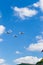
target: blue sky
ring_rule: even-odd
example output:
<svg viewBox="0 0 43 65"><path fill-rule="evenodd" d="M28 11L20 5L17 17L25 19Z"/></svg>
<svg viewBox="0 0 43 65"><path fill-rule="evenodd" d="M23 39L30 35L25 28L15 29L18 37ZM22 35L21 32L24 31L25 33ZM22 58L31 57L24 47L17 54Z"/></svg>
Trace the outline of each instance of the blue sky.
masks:
<svg viewBox="0 0 43 65"><path fill-rule="evenodd" d="M0 64L3 65L16 65L16 64L25 62L26 63L35 63L41 59L43 57L43 53L41 53L41 51L43 48L43 0L0 0ZM24 34L19 34L20 32L24 32ZM17 37L17 38L14 36L15 34ZM8 32L11 34L6 33ZM31 61L31 62L28 61L32 60Z"/></svg>

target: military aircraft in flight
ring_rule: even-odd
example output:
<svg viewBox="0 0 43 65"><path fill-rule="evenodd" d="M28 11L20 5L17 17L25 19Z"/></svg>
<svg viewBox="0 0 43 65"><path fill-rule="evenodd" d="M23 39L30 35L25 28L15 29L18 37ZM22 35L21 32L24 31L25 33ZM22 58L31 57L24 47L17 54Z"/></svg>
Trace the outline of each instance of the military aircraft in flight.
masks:
<svg viewBox="0 0 43 65"><path fill-rule="evenodd" d="M19 36L17 35L13 35L13 37L17 38Z"/></svg>
<svg viewBox="0 0 43 65"><path fill-rule="evenodd" d="M11 34L12 32L12 30L8 30L8 31L4 33L8 34Z"/></svg>
<svg viewBox="0 0 43 65"><path fill-rule="evenodd" d="M25 33L23 32L19 32L20 35L21 33L21 35Z"/></svg>

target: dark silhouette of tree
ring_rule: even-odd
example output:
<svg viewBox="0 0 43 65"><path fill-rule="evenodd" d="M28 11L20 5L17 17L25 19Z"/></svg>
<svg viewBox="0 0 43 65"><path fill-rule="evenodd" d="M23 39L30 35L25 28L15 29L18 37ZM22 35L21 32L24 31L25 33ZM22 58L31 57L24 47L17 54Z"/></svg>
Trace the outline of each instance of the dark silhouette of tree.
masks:
<svg viewBox="0 0 43 65"><path fill-rule="evenodd" d="M20 65L35 65L33 64L21 63L22 64L17 64Z"/></svg>
<svg viewBox="0 0 43 65"><path fill-rule="evenodd" d="M37 62L36 65L43 65L43 59L40 60L42 61Z"/></svg>

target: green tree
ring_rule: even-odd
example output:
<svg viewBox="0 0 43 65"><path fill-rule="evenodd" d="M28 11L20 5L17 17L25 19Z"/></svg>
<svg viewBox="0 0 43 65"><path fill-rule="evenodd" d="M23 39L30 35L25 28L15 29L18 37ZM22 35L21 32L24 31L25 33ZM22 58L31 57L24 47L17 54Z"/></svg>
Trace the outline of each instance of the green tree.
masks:
<svg viewBox="0 0 43 65"><path fill-rule="evenodd" d="M37 62L36 65L43 65L43 59L40 60L42 61Z"/></svg>

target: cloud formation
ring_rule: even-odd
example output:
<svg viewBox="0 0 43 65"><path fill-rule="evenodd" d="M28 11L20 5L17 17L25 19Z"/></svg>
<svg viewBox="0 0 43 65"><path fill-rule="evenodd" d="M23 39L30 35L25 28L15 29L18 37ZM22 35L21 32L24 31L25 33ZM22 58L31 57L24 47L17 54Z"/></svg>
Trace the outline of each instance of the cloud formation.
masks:
<svg viewBox="0 0 43 65"><path fill-rule="evenodd" d="M41 58L30 56L24 56L26 57L22 57L14 60L14 63L18 64L23 63L36 64L34 63L38 62Z"/></svg>
<svg viewBox="0 0 43 65"><path fill-rule="evenodd" d="M37 2L32 5L35 7L39 7L39 2Z"/></svg>
<svg viewBox="0 0 43 65"><path fill-rule="evenodd" d="M4 59L0 58L0 64L2 64L6 61Z"/></svg>
<svg viewBox="0 0 43 65"><path fill-rule="evenodd" d="M36 36L37 40L38 38L37 43L33 43L29 45L26 49L32 51L41 51L43 48L43 38L40 36Z"/></svg>
<svg viewBox="0 0 43 65"><path fill-rule="evenodd" d="M30 9L27 7L21 8L15 7L13 8L16 13L16 15L22 18L23 19L26 17L31 17L37 14L37 11L34 9Z"/></svg>
<svg viewBox="0 0 43 65"><path fill-rule="evenodd" d="M33 4L26 7L24 7L20 8L16 6L14 7L10 7L14 9L12 10L16 13L13 15L17 14L15 15L18 16L22 19L25 19L27 17L31 17L35 15L37 15L37 14L39 11L40 9L42 13L43 11L43 0L40 0L35 3L33 3ZM37 9L34 8L39 8L39 10ZM30 6L30 7L29 8L29 6ZM33 8L33 9L32 10L32 8Z"/></svg>
<svg viewBox="0 0 43 65"><path fill-rule="evenodd" d="M39 2L34 3L33 6L35 7L39 7L43 13L43 0L39 0Z"/></svg>
<svg viewBox="0 0 43 65"><path fill-rule="evenodd" d="M10 65L5 62L6 60L2 58L0 58L0 65Z"/></svg>
<svg viewBox="0 0 43 65"><path fill-rule="evenodd" d="M16 51L16 54L21 54L21 52L20 51Z"/></svg>
<svg viewBox="0 0 43 65"><path fill-rule="evenodd" d="M43 0L40 0L39 4L40 3L41 12L42 11L43 13Z"/></svg>
<svg viewBox="0 0 43 65"><path fill-rule="evenodd" d="M1 25L0 26L0 35L2 35L3 34L5 30L5 26Z"/></svg>
<svg viewBox="0 0 43 65"><path fill-rule="evenodd" d="M2 40L4 39L0 38L0 42L4 41Z"/></svg>

